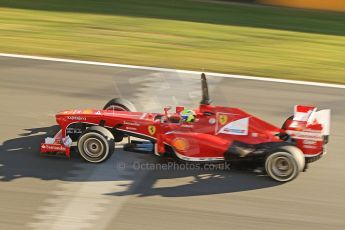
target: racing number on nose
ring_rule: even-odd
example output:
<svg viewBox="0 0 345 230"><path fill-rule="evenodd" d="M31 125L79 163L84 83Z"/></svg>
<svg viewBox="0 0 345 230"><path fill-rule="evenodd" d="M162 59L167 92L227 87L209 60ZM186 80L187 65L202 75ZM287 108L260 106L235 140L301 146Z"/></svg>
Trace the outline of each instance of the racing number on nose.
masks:
<svg viewBox="0 0 345 230"><path fill-rule="evenodd" d="M149 127L148 125L148 130L150 135L154 135L156 131L156 127L151 125Z"/></svg>

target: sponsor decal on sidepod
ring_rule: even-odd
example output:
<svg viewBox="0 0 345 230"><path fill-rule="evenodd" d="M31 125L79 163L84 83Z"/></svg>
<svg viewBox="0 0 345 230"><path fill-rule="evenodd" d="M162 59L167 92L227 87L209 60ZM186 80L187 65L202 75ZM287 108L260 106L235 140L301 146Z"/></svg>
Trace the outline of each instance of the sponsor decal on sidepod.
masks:
<svg viewBox="0 0 345 230"><path fill-rule="evenodd" d="M245 118L233 121L229 123L220 129L218 133L228 134L237 135L248 135L248 129L249 121L249 117Z"/></svg>

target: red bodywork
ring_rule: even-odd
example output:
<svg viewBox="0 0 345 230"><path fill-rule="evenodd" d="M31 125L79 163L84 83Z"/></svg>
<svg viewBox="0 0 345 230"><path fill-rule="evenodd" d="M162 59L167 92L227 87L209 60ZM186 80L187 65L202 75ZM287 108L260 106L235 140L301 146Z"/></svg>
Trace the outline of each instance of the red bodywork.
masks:
<svg viewBox="0 0 345 230"><path fill-rule="evenodd" d="M90 109L84 110L69 110L61 112L56 115L57 122L62 130L55 136L54 143L41 143L41 152L64 152L69 157L69 146L64 144L65 138L69 135L76 137L84 131L80 128L70 128L81 123L85 126L101 125L108 129L113 133L121 133L149 140L155 143L155 152L157 155L164 154L168 146L173 149L176 156L183 160L194 161L220 161L224 160L224 155L235 141L253 145L265 143L280 142L284 142L278 134L284 134L295 135L296 146L300 148L304 153L306 157L323 154L322 125L317 123L309 124L305 121L299 121L297 125L290 127L291 123L296 121L288 120L283 130L237 108L231 108L201 104L199 108L195 110L196 118L195 122L181 122L179 114L183 107L176 107L176 111L170 114L162 113L151 113L120 111ZM315 133L315 139L311 136L304 138L300 135L300 131L307 131L309 135L310 132Z"/></svg>

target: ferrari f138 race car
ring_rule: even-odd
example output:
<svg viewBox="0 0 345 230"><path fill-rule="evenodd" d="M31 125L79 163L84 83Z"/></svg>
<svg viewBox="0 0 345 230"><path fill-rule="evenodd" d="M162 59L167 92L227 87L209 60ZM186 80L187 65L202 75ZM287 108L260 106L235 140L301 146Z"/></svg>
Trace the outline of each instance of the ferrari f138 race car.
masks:
<svg viewBox="0 0 345 230"><path fill-rule="evenodd" d="M285 182L296 178L301 171L305 170L308 164L320 158L326 152L325 147L328 142L330 130L330 110L317 111L316 107L311 106L295 105L294 114L286 120L281 128L275 126L240 109L220 106L212 106L209 97L206 77L203 73L201 77L202 89L202 98L199 108L192 110L188 110L178 105L172 113L170 107L165 107L162 113L137 112L133 104L127 100L119 98L112 99L101 109L79 109L62 111L56 115L56 120L61 129L54 137L47 137L41 145L41 153L64 154L69 157L72 144L76 145L78 151L81 157L92 163L100 163L108 159L114 151L116 142L120 142L126 137L134 137L144 139L151 147L151 153L162 157L173 156L183 161L217 163L221 162L236 163L244 161L255 162L263 167L268 175L276 181ZM131 141L126 145L126 150L133 151L140 150L140 144L145 142Z"/></svg>

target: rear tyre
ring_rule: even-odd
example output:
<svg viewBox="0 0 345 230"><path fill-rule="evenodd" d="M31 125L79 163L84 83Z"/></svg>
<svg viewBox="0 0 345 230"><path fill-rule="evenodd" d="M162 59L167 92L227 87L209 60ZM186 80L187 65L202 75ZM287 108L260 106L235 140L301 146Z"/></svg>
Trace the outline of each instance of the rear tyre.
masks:
<svg viewBox="0 0 345 230"><path fill-rule="evenodd" d="M292 180L296 178L299 174L299 172L303 171L305 165L305 161L303 153L297 148L293 146L285 146L276 150L269 154L265 161L265 169L268 175L273 179L280 182L287 182Z"/></svg>
<svg viewBox="0 0 345 230"><path fill-rule="evenodd" d="M121 98L115 98L111 100L103 107L103 110L120 111L126 111L135 112L137 111L134 105L129 101L125 99Z"/></svg>
<svg viewBox="0 0 345 230"><path fill-rule="evenodd" d="M106 132L102 132L97 130L86 130L86 132L79 137L78 144L77 143L78 150L82 158L87 161L91 163L100 163L108 159L114 151L115 146L114 143L114 139L108 135L107 136Z"/></svg>

